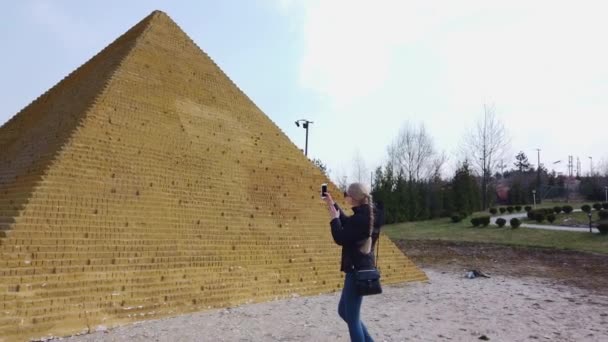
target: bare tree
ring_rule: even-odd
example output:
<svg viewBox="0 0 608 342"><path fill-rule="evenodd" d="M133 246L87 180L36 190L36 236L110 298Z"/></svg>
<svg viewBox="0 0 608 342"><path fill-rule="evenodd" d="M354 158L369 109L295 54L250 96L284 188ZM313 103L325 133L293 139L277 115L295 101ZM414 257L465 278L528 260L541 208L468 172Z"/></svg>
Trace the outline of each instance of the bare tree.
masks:
<svg viewBox="0 0 608 342"><path fill-rule="evenodd" d="M393 143L388 147L389 161L396 172L405 175L409 181L416 181L430 176L433 172L435 162L434 158L436 154L433 141L422 123L417 127L409 123L405 123ZM443 166L444 158L440 163Z"/></svg>
<svg viewBox="0 0 608 342"><path fill-rule="evenodd" d="M334 172L332 181L337 185L340 190L344 192L347 189L348 185L348 177L345 172L343 167L340 167L340 171L338 171Z"/></svg>
<svg viewBox="0 0 608 342"><path fill-rule="evenodd" d="M354 182L364 183L368 180L369 174L368 170L362 157L358 149L355 152L352 162L353 163L352 174L352 178Z"/></svg>
<svg viewBox="0 0 608 342"><path fill-rule="evenodd" d="M608 158L605 158L601 160L597 168L597 170L596 172L602 176L608 177Z"/></svg>
<svg viewBox="0 0 608 342"><path fill-rule="evenodd" d="M510 139L503 124L496 116L494 106L485 104L483 117L479 119L475 127L465 137L462 146L462 151L465 157L469 159L478 170L482 177L482 206L485 211L488 205L487 192L487 186L493 170L497 169L502 159L510 144Z"/></svg>
<svg viewBox="0 0 608 342"><path fill-rule="evenodd" d="M436 180L441 178L443 170L444 165L447 163L448 159L447 154L446 156L445 152L441 152L441 154L439 154L435 157L432 159L431 164L426 177L428 179L434 179Z"/></svg>

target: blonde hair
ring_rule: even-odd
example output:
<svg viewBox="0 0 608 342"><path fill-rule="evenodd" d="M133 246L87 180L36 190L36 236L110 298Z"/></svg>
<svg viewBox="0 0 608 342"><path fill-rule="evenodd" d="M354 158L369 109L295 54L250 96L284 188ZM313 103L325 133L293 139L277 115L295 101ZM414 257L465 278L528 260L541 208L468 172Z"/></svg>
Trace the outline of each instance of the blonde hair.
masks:
<svg viewBox="0 0 608 342"><path fill-rule="evenodd" d="M348 188L347 193L351 198L356 205L362 205L367 204L369 207L370 222L369 225L369 232L368 237L365 242L360 248L361 253L367 254L371 252L372 242L371 234L372 235L374 221L373 204L372 196L368 188L365 184L359 183L351 183Z"/></svg>

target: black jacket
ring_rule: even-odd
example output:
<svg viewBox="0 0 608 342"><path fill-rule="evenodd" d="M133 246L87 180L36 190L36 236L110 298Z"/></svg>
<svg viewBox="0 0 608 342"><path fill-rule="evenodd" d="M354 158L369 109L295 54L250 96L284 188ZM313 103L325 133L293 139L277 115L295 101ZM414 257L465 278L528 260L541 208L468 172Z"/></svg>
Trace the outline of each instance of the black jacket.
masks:
<svg viewBox="0 0 608 342"><path fill-rule="evenodd" d="M359 249L360 247L370 235L370 220L369 205L364 205L353 207L354 215L350 216L345 215L336 203L335 208L340 211L340 217L331 220L330 224L333 239L337 244L342 246L341 265L341 271L346 272L351 272L357 269L367 269L374 266L374 258L373 253L365 254L361 253Z"/></svg>

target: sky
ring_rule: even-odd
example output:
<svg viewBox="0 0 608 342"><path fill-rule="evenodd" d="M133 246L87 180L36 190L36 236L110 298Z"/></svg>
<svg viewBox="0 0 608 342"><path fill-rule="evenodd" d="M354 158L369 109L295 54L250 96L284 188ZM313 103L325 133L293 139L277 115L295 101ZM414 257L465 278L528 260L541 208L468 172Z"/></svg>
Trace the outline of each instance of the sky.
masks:
<svg viewBox="0 0 608 342"><path fill-rule="evenodd" d="M566 172L568 155L580 156L583 174L608 159L606 144L608 125L608 46L606 42L608 1L521 1L462 0L458 1L356 0L210 0L188 1L134 0L128 1L25 0L6 2L0 15L0 38L3 52L0 56L0 125L155 9L165 11L289 137L299 147L304 148L305 131L294 124L297 119L311 119L309 134L309 157L321 159L328 167L333 180L345 175L352 180L353 160L359 155L370 171L386 162L388 147L405 123L424 124L439 151L444 151L449 158L443 173L449 176L462 157L459 152L463 137L482 116L484 104L493 104L498 118L505 124L511 143L504 162L512 167L516 152L524 151L535 165L537 148L541 148L541 163L558 172Z"/></svg>

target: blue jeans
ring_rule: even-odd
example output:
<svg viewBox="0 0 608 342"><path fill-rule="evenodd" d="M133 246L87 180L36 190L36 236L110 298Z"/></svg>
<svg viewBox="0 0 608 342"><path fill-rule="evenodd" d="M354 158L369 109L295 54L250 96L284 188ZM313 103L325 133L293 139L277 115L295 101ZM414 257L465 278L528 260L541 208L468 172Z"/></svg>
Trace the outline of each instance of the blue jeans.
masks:
<svg viewBox="0 0 608 342"><path fill-rule="evenodd" d="M344 288L343 288L338 308L338 312L341 318L347 323L351 340L353 342L373 342L373 340L370 336L365 326L360 319L360 310L363 298L363 297L356 293L355 282L355 274L351 272L345 274Z"/></svg>

